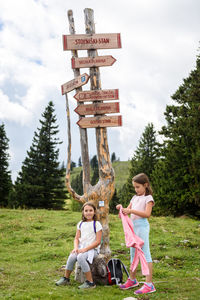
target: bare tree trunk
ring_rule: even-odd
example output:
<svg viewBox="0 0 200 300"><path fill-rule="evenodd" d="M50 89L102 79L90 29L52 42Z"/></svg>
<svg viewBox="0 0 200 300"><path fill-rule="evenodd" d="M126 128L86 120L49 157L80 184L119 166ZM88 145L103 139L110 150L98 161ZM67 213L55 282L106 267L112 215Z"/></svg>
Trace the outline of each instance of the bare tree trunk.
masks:
<svg viewBox="0 0 200 300"><path fill-rule="evenodd" d="M87 129L81 128L79 128L80 132L80 138L81 152L83 171L83 190L85 194L90 186L90 170L89 157L88 144ZM75 34L75 26L74 21L73 14L72 10L69 10L68 13L69 26L69 30L70 34ZM70 184L70 173L69 171L66 177L66 182L71 192L72 190ZM80 74L80 69L73 69L74 73L74 77L78 77ZM72 51L72 57L78 57L77 49ZM73 191L71 194L73 193L73 197L75 196L75 199L79 201L81 199L80 198L74 195ZM81 91L82 91L82 87L76 88L76 92ZM78 102L78 105L85 105L81 102ZM67 162L71 164L71 156L70 158L70 162ZM71 143L70 141L70 145L71 147ZM86 201L82 201L80 202L84 202Z"/></svg>
<svg viewBox="0 0 200 300"><path fill-rule="evenodd" d="M109 237L109 227L108 223L109 205L109 201L111 200L114 193L114 171L111 164L108 145L107 138L107 128L96 128L96 138L97 152L99 168L99 175L101 187L99 187L101 192L97 201L102 201L101 204L103 206L99 206L99 202L98 204L100 215L100 220L103 227L103 243L101 247L101 253L110 256ZM94 13L92 9L87 8L84 10L85 18L86 34L94 34L95 32ZM91 67L90 70L90 76L91 90L96 90L101 89L101 85L100 72L98 67ZM93 57L98 56L97 50L88 50L88 56Z"/></svg>

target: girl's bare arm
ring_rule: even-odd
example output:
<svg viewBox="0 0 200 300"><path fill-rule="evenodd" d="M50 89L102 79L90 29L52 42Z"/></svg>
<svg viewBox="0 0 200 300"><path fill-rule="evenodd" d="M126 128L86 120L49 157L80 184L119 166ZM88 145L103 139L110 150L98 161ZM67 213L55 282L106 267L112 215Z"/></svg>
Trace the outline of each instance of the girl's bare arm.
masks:
<svg viewBox="0 0 200 300"><path fill-rule="evenodd" d="M74 250L73 248L72 253L76 252L77 253L78 252L78 248L80 235L80 231L81 230L77 229L76 234L74 240Z"/></svg>
<svg viewBox="0 0 200 300"><path fill-rule="evenodd" d="M134 214L143 218L149 218L151 215L153 205L153 201L151 201L146 204L146 208L145 211L140 211L132 209L129 207L130 205L126 208L123 208L123 213L128 215L129 214Z"/></svg>

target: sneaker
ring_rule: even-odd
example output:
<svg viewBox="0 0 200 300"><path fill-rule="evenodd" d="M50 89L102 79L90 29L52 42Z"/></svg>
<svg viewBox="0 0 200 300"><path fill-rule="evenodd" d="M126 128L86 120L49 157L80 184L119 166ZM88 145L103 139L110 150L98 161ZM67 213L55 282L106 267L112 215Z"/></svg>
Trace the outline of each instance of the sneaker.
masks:
<svg viewBox="0 0 200 300"><path fill-rule="evenodd" d="M136 279L132 280L129 278L128 278L125 284L119 285L119 288L125 290L133 288L139 285L139 283Z"/></svg>
<svg viewBox="0 0 200 300"><path fill-rule="evenodd" d="M65 277L61 277L60 280L58 280L55 284L58 286L62 285L66 285L70 284L70 279Z"/></svg>
<svg viewBox="0 0 200 300"><path fill-rule="evenodd" d="M90 288L95 288L96 286L94 282L89 282L87 279L83 284L78 287L80 289L90 289L88 288L92 289Z"/></svg>
<svg viewBox="0 0 200 300"><path fill-rule="evenodd" d="M134 294L139 295L139 294L143 294L152 293L156 291L156 290L153 284L152 284L150 288L145 282L144 285L139 289L134 292Z"/></svg>

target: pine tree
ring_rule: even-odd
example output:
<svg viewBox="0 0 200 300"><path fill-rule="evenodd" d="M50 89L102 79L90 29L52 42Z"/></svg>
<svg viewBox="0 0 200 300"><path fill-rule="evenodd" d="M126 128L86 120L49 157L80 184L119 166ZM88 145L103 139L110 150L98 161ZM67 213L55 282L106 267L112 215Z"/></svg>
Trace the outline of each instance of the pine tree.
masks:
<svg viewBox="0 0 200 300"><path fill-rule="evenodd" d="M79 157L78 164L79 167L82 167L82 164L81 157Z"/></svg>
<svg viewBox="0 0 200 300"><path fill-rule="evenodd" d="M9 146L8 144L9 140L6 135L4 123L1 125L0 126L0 206L2 207L6 207L8 204L8 197L10 190L11 192L12 184L10 172L8 169L9 165L8 160L9 160L9 156L8 152Z"/></svg>
<svg viewBox="0 0 200 300"><path fill-rule="evenodd" d="M91 180L91 185L93 185L93 186L98 182L99 178L99 170L96 166L93 170L93 172Z"/></svg>
<svg viewBox="0 0 200 300"><path fill-rule="evenodd" d="M149 123L145 128L143 133L139 141L139 145L136 150L131 161L131 166L129 172L129 176L126 182L123 186L119 193L120 202L125 206L129 205L130 200L135 192L132 183L132 177L140 173L145 173L149 178L151 182L151 175L154 168L158 159L159 152L158 151L158 144L156 140L156 132L152 123Z"/></svg>
<svg viewBox="0 0 200 300"><path fill-rule="evenodd" d="M10 205L14 204L18 206L28 208L48 208L60 209L64 205L66 197L64 190L63 169L59 168L58 155L59 157L59 149L56 147L61 143L56 136L58 132L58 125L56 125L56 117L54 113L54 106L51 100L42 115L43 119L39 121L41 125L34 134L33 142L22 165L22 168L17 178L15 185L15 191L10 200Z"/></svg>
<svg viewBox="0 0 200 300"><path fill-rule="evenodd" d="M90 165L92 169L98 168L98 162L97 155L94 155L90 161Z"/></svg>
<svg viewBox="0 0 200 300"><path fill-rule="evenodd" d="M116 205L120 203L119 197L118 197L116 188L115 187L115 191L111 200L109 203L109 209L110 213L117 214L120 212L116 209Z"/></svg>
<svg viewBox="0 0 200 300"><path fill-rule="evenodd" d="M81 170L80 174L76 175L76 177L72 179L71 185L74 190L75 190L77 194L82 195L83 193L83 186L82 182L83 178L83 171Z"/></svg>
<svg viewBox="0 0 200 300"><path fill-rule="evenodd" d="M72 172L73 168L75 168L76 167L76 163L73 161L71 161L70 169Z"/></svg>
<svg viewBox="0 0 200 300"><path fill-rule="evenodd" d="M91 180L91 185L95 185L98 182L99 178L99 173L98 164L98 160L96 155L95 154L91 160L90 159L90 164L93 172Z"/></svg>
<svg viewBox="0 0 200 300"><path fill-rule="evenodd" d="M116 161L116 155L114 151L111 156L111 162L114 163L112 162Z"/></svg>
<svg viewBox="0 0 200 300"><path fill-rule="evenodd" d="M163 150L162 154L163 158L158 164L154 172L153 177L154 186L156 191L156 202L160 212L165 213L171 213L175 215L178 215L187 213L200 216L200 59L198 56L197 60L196 69L191 72L188 78L184 79L182 84L174 94L172 97L175 103L174 105L168 105L166 108L165 117L168 125L162 127L161 133L164 137Z"/></svg>

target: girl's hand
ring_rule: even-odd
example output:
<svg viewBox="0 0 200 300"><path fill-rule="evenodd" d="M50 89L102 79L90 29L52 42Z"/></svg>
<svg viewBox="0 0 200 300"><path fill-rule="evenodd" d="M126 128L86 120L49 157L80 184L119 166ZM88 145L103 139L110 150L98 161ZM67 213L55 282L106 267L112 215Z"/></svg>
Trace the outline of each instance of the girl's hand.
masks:
<svg viewBox="0 0 200 300"><path fill-rule="evenodd" d="M131 214L131 209L127 208L123 208L122 211L124 215L128 215Z"/></svg>
<svg viewBox="0 0 200 300"><path fill-rule="evenodd" d="M117 206L116 204L116 209L119 210L121 206L119 203Z"/></svg>
<svg viewBox="0 0 200 300"><path fill-rule="evenodd" d="M71 253L75 253L78 254L78 250L79 252L78 248L74 248Z"/></svg>
<svg viewBox="0 0 200 300"><path fill-rule="evenodd" d="M80 249L78 249L78 254L81 253L87 252L86 251L86 249L84 248Z"/></svg>

